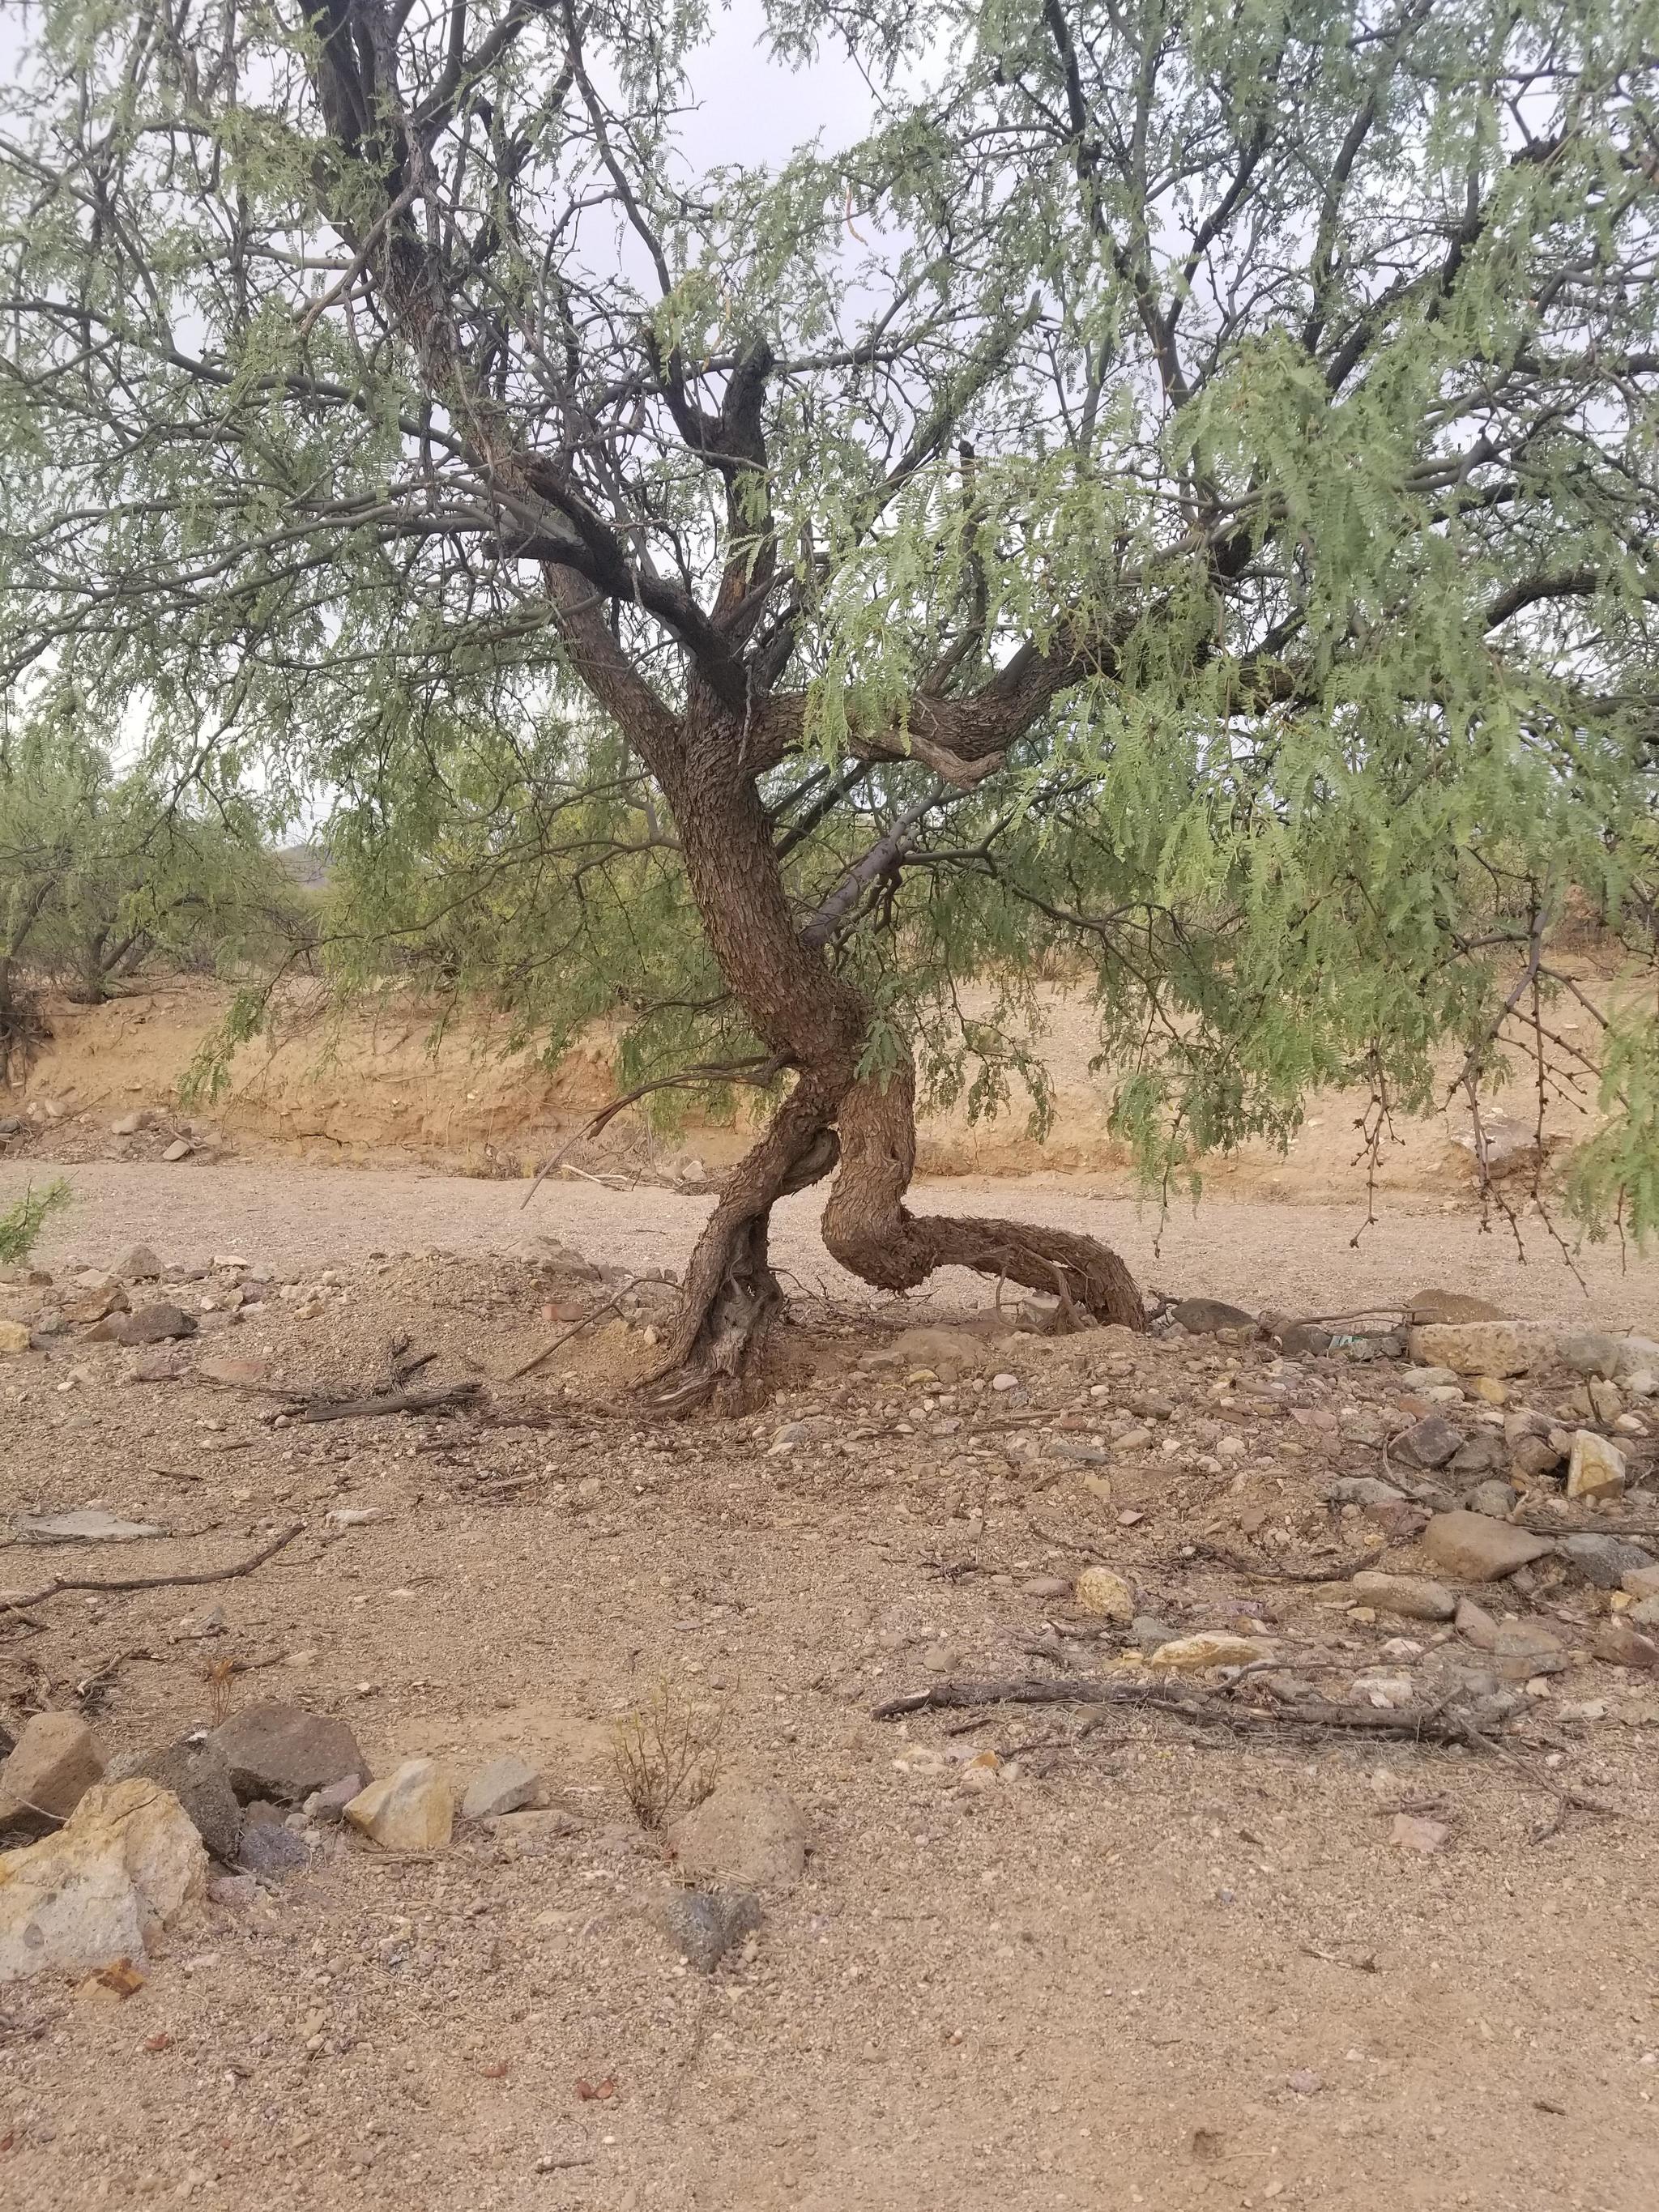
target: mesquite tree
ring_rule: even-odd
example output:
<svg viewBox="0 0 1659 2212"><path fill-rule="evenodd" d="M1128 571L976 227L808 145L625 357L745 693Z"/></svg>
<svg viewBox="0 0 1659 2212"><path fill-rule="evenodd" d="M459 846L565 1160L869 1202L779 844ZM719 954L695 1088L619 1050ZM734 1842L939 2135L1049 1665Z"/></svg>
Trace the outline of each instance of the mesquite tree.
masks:
<svg viewBox="0 0 1659 2212"><path fill-rule="evenodd" d="M1310 1083L1366 1083L1369 1142L1432 1095L1436 1047L1455 1039L1472 1099L1518 1018L1536 1042L1538 1088L1582 1079L1610 1115L1582 1170L1584 1199L1651 1217L1657 1103L1650 1024L1619 1021L1595 1077L1549 1044L1559 929L1588 921L1648 948L1659 149L1653 6L1632 0L781 0L754 17L804 111L793 159L696 168L684 149L711 25L699 0L45 0L3 131L5 659L16 716L80 714L260 769L274 798L332 805L374 929L449 944L550 1034L622 1006L645 1077L751 1083L772 1108L698 1243L663 1374L683 1400L742 1389L779 1304L766 1227L779 1195L830 1176L824 1241L856 1275L896 1291L952 1263L1060 1294L1066 1309L1139 1326L1142 1306L1121 1261L1085 1236L908 1211L918 1080L995 1096L1024 1062L1018 1021L949 1021L966 975L1016 1006L1038 962L1087 963L1122 1127L1157 1176L1248 1132L1285 1133ZM866 73L870 110L855 143L826 146L812 125L813 55L834 49Z"/></svg>

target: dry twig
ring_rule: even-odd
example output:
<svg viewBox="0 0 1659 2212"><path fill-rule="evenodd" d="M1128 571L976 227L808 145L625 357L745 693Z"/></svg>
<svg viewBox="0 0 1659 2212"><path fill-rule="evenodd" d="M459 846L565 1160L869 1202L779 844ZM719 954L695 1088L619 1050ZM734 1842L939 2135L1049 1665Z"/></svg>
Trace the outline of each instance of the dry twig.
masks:
<svg viewBox="0 0 1659 2212"><path fill-rule="evenodd" d="M63 1592L127 1593L163 1587L198 1585L246 1577L267 1562L303 1531L303 1523L293 1523L248 1559L222 1568L125 1578L81 1578L55 1577L38 1589L8 1597L0 1608L4 1613L18 1612Z"/></svg>

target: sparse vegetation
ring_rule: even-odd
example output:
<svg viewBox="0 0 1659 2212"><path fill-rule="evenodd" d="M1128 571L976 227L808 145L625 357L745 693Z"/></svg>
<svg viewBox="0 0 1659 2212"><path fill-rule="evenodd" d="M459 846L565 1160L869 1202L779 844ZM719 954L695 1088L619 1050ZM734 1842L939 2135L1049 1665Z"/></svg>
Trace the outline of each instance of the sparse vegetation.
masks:
<svg viewBox="0 0 1659 2212"><path fill-rule="evenodd" d="M0 1218L0 1264L16 1264L27 1260L34 1248L46 1221L55 1212L68 1205L73 1194L69 1184L60 1177L37 1192L31 1187Z"/></svg>
<svg viewBox="0 0 1659 2212"><path fill-rule="evenodd" d="M661 1680L642 1704L616 1722L611 1751L616 1771L628 1802L642 1828L653 1832L665 1826L675 1814L696 1806L713 1792L720 1774L722 1730L719 1714L666 1680Z"/></svg>

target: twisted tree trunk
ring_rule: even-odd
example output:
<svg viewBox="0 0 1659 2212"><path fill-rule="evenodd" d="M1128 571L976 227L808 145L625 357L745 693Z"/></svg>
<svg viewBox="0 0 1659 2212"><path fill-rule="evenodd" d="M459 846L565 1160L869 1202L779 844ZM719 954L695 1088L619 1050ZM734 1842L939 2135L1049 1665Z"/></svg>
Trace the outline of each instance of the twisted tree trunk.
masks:
<svg viewBox="0 0 1659 2212"><path fill-rule="evenodd" d="M684 1411L710 1400L732 1410L753 1400L766 1340L784 1303L768 1253L768 1220L777 1199L834 1172L835 1180L822 1221L830 1254L866 1283L894 1292L919 1286L939 1266L957 1265L1054 1294L1094 1320L1144 1327L1143 1304L1126 1267L1109 1249L1086 1236L994 1218L916 1217L902 1204L915 1163L915 1078L909 1060L877 1078L859 1073L871 1018L866 1002L801 936L787 897L769 822L753 780L741 769L741 732L726 715L706 706L686 715L681 757L665 778L691 890L722 975L763 1042L797 1070L796 1082L760 1140L732 1171L690 1261L680 1313L654 1376L655 1401L663 1410Z"/></svg>

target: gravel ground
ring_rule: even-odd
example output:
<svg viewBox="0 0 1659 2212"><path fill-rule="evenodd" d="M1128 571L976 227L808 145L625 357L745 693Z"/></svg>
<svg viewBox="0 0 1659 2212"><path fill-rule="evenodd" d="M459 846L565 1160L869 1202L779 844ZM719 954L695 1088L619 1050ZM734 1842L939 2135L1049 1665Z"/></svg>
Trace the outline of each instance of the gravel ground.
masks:
<svg viewBox="0 0 1659 2212"><path fill-rule="evenodd" d="M1091 1184L1054 1178L997 1182L952 1179L917 1185L918 1211L1010 1213L1099 1234L1120 1249L1141 1284L1220 1297L1256 1310L1329 1313L1401 1298L1427 1283L1475 1293L1531 1318L1659 1328L1659 1257L1623 1259L1616 1243L1585 1248L1574 1255L1582 1288L1540 1220L1523 1221L1524 1260L1504 1224L1486 1231L1467 1206L1413 1207L1393 1200L1352 1248L1363 1216L1351 1208L1212 1200L1174 1210L1160 1225L1157 1208L1091 1196ZM533 1248L536 1236L554 1236L632 1268L682 1265L713 1202L653 1188L623 1194L586 1182L547 1182L526 1209L525 1184L433 1175L296 1167L87 1163L68 1171L78 1203L54 1220L40 1249L45 1261L70 1252L105 1262L163 1226L169 1253L204 1256L231 1248L282 1267L318 1267L380 1251L437 1249L472 1254ZM775 1209L775 1258L801 1287L842 1298L869 1295L825 1253L816 1228L822 1197L809 1191ZM984 1284L952 1271L912 1302L942 1312L983 1299ZM0 1205L57 1170L0 1162Z"/></svg>
<svg viewBox="0 0 1659 2212"><path fill-rule="evenodd" d="M459 1415L275 1426L271 1396L212 1376L211 1358L262 1362L270 1384L364 1388L406 1334L433 1385L505 1376L549 1336L545 1280L501 1249L536 1230L635 1267L682 1260L705 1203L562 1185L521 1215L522 1186L351 1172L88 1165L48 1252L104 1258L139 1240L175 1261L230 1251L306 1277L179 1350L165 1382L148 1355L87 1338L0 1362L0 1508L102 1506L169 1531L137 1544L0 1552L0 1585L222 1567L296 1522L301 1533L246 1579L103 1594L63 1590L0 1627L0 1721L79 1707L112 1753L164 1744L211 1717L213 1671L229 1659L231 1710L277 1698L349 1719L377 1773L418 1753L461 1783L506 1751L538 1767L562 1818L531 1844L473 1826L430 1857L317 1838L309 1870L168 1930L133 1996L50 1977L0 1988L0 2206L313 2212L1652 2212L1659 2176L1659 1679L1593 1656L1610 1599L1553 1559L1480 1595L1561 1643L1562 1673L1480 1692L1512 1707L1502 1755L1218 1719L1194 1729L1145 1709L1006 1705L878 1721L881 1700L950 1679L1087 1675L1128 1636L1073 1603L1077 1570L1104 1560L1168 1629L1264 1638L1306 1695L1401 1676L1423 1711L1484 1662L1449 1627L1362 1610L1330 1579L1367 1559L1421 1575L1420 1510L1325 1504L1330 1476L1376 1474L1381 1439L1413 1415L1397 1363L1276 1364L1270 1349L1099 1336L1009 1341L953 1389L856 1364L889 1320L842 1304L789 1334L790 1388L756 1419L651 1429L619 1386L649 1355L617 1321ZM1543 1250L1525 1271L1461 1215L1394 1213L1352 1254L1352 1219L1307 1208L1217 1206L1171 1223L1158 1256L1134 1210L1058 1186L946 1183L921 1197L1103 1228L1149 1281L1324 1312L1435 1282L1561 1316L1651 1324L1653 1273L1598 1262L1588 1304ZM805 1876L712 1978L686 1967L657 1923L676 1869L628 1818L614 1757L614 1719L657 1686L720 1721L726 1776L790 1796L815 1839ZM805 1203L786 1209L781 1256L807 1285L832 1281ZM1650 1486L1658 1424L1641 1401L1632 1467ZM1574 1384L1564 1371L1516 1386L1547 1414ZM9 1288L0 1313L31 1316L52 1293ZM1489 1416L1472 1396L1449 1413L1472 1437ZM974 1789L963 1762L990 1753L1006 1763Z"/></svg>

